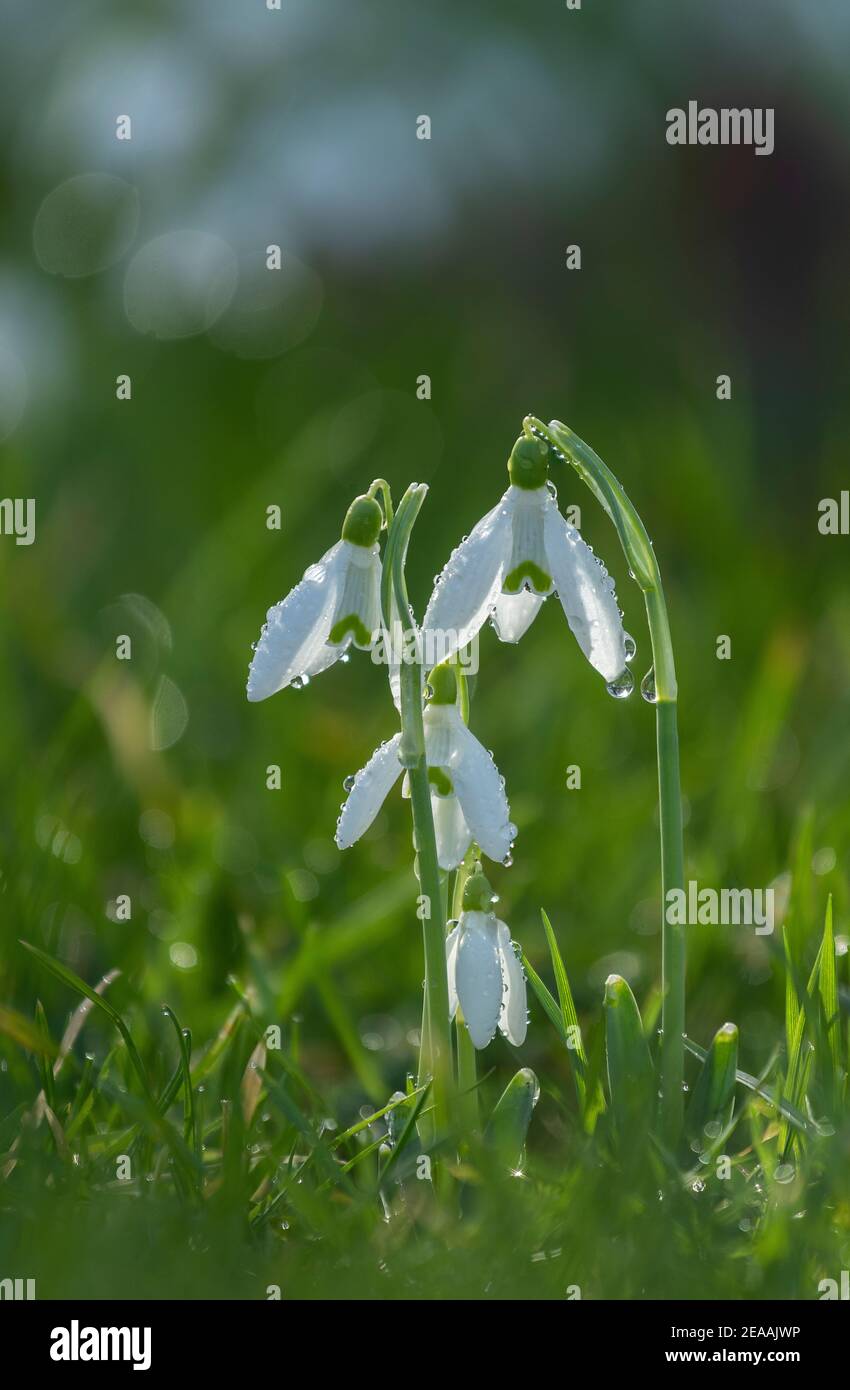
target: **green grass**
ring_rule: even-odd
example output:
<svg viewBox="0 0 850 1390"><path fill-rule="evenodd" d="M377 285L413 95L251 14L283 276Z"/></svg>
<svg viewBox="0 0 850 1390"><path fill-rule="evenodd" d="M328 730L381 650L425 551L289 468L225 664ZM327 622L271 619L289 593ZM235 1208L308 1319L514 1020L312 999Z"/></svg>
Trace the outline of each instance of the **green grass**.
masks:
<svg viewBox="0 0 850 1390"><path fill-rule="evenodd" d="M830 901L820 942L799 940L799 960L816 956L805 985L789 984L790 1043L785 1045L777 1017L774 1059L759 1079L737 1069L737 1031L722 1029L691 1075L686 1148L672 1155L654 1138L653 1047L629 987L612 976L606 989L607 1039L604 1090L589 1122L588 1096L597 1093L593 1040L601 999L564 1066L546 1068L538 1104L535 1073L520 1070L494 1109L492 1078L482 1083L493 1117L458 1165L444 1140L441 1157L454 1176L441 1199L422 1177L417 1123L429 1103L428 1088L413 1088L353 1119L305 1070L296 1029L284 1029L283 1047L268 1046L260 990L249 981L231 981L236 1001L216 1034L196 1048L170 1008L153 1017L136 989L117 977L93 989L54 957L29 945L46 985L56 979L74 1010L65 1037L51 1036L40 1004L33 1015L3 1010L5 1077L20 1098L2 1122L3 1266L25 1269L43 1296L264 1297L271 1285L298 1297L563 1297L577 1284L583 1297L816 1297L818 1282L846 1265L850 1223L845 1019L839 1016ZM558 1002L535 971L531 981L545 1008L534 1023L564 1041L579 1022L555 932L543 916Z"/></svg>

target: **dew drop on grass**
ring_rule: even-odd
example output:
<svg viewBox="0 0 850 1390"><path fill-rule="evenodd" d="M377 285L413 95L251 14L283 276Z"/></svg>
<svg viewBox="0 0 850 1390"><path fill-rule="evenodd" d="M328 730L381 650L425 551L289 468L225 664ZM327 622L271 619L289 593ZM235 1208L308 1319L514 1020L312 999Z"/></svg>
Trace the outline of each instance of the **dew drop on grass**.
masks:
<svg viewBox="0 0 850 1390"><path fill-rule="evenodd" d="M793 1165L789 1163L782 1163L776 1169L774 1175L774 1179L777 1183L784 1184L792 1182L796 1175L796 1171Z"/></svg>
<svg viewBox="0 0 850 1390"><path fill-rule="evenodd" d="M625 658L628 663L636 656L637 646L635 639L628 633L624 633Z"/></svg>
<svg viewBox="0 0 850 1390"><path fill-rule="evenodd" d="M617 677L606 685L606 690L613 698L621 700L629 697L633 693L635 682L634 677L631 671L626 667L623 672Z"/></svg>
<svg viewBox="0 0 850 1390"><path fill-rule="evenodd" d="M657 697L654 667L650 667L641 682L640 690L642 698L649 703L653 704L657 703Z"/></svg>

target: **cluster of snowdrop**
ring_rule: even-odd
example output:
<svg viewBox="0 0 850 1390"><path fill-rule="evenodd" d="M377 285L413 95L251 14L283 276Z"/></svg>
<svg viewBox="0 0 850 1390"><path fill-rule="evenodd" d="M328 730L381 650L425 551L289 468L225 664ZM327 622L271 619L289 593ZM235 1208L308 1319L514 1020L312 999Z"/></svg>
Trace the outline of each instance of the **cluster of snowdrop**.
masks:
<svg viewBox="0 0 850 1390"><path fill-rule="evenodd" d="M453 553L436 581L413 651L440 650L446 659L429 674L423 716L426 761L439 867L446 872L459 869L472 845L493 861L508 862L517 828L512 824L504 783L493 760L464 722L453 660L490 618L500 640L515 643L526 632L549 593L557 593L569 625L587 659L613 689L625 674L629 649L611 579L578 532L561 514L548 477L548 445L530 434L517 440L507 465L511 484L497 505L481 519ZM373 487L353 501L344 520L341 537L269 613L250 666L247 699L258 702L289 686L299 686L347 655L351 646L368 651L387 637L381 603L382 566L379 543L384 517ZM481 871L466 880L462 915L446 940L450 1013L460 1009L475 1048L485 1047L498 1027L516 1046L524 1040L526 1028L526 981L507 927L493 916L491 887ZM400 759L403 735L401 731L382 744L352 780L335 831L339 848L350 848L366 831L400 777L404 795L409 795L407 775ZM390 670L394 699L398 707L398 672Z"/></svg>

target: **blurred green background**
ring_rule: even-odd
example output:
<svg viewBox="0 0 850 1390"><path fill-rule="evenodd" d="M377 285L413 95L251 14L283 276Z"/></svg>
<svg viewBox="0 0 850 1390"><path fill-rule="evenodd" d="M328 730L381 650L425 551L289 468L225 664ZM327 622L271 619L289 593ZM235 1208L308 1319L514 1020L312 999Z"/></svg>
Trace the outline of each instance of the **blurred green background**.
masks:
<svg viewBox="0 0 850 1390"><path fill-rule="evenodd" d="M837 0L611 4L403 3L300 0L132 5L3 3L0 297L2 496L36 498L36 543L1 538L2 999L28 1015L41 997L56 1036L75 1001L16 946L22 936L58 956L90 982L119 966L112 995L156 1039L167 1000L203 1044L233 1005L227 975L253 984L341 1121L388 1095L414 1066L423 974L408 807L393 795L365 840L341 856L332 841L344 780L397 725L383 672L362 656L257 707L245 701L247 663L267 610L336 539L349 500L376 476L431 485L409 560L410 591L419 614L450 550L506 487L505 460L525 413L565 419L616 471L646 521L663 569L678 664L688 875L710 886L787 887L788 852L806 808L812 807L816 913L836 894L836 932L846 939L850 690L849 538L818 533L818 502L848 486L848 9ZM484 632L470 723L505 775L518 832L513 868L493 870L503 916L540 970L547 972L540 906L555 923L581 1015L597 1019L605 976L616 969L645 1001L659 981L660 917L653 712L638 696L615 702L579 653L553 600L517 649ZM688 1033L704 1044L727 1017L741 1026L741 1066L758 1072L780 1033L783 995L778 938L708 926L689 933ZM704 105L775 107L776 151L668 147L665 111L693 99ZM561 465L559 501L582 506L582 531L614 574L641 675L650 661L642 606L607 520ZM559 1137L554 1093L569 1086L566 1058L534 1002L522 1058L543 1080L538 1134ZM4 1116L32 1093L3 1065L0 1088ZM518 1061L501 1039L484 1056L502 1086ZM108 915L118 893L132 897L130 922ZM88 1046L105 1050L110 1035L93 1019ZM115 660L118 635L132 636L132 661ZM581 245L581 271L565 269L567 245ZM732 400L716 399L718 374L732 376ZM265 789L268 765L282 767L282 790ZM566 767L578 763L582 790L566 790ZM270 244L282 247L282 270L265 269ZM415 138L420 113L432 118L431 141ZM115 399L118 375L131 377L132 399ZM128 114L133 139L116 139L116 118ZM432 400L416 399L419 375L431 376ZM715 657L718 635L731 637L731 660ZM265 526L272 505L281 507L281 531Z"/></svg>

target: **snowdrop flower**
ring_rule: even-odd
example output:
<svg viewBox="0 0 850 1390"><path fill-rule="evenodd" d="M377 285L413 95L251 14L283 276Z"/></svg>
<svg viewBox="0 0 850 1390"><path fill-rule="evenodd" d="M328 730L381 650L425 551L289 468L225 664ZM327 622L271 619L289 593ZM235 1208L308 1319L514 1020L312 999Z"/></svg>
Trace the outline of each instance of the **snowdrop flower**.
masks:
<svg viewBox="0 0 850 1390"><path fill-rule="evenodd" d="M263 700L288 686L299 686L340 659L350 645L369 650L381 625L380 591L381 565L378 542L383 517L378 502L366 494L355 498L344 520L341 539L307 570L299 584L267 614L267 620L255 649L248 676L247 695L249 702Z"/></svg>
<svg viewBox="0 0 850 1390"><path fill-rule="evenodd" d="M489 616L501 641L516 643L531 625L547 595L557 591L569 625L587 659L609 684L626 670L626 639L611 577L576 530L564 519L548 486L548 448L540 439L523 437L516 442L507 465L511 484L497 506L484 516L453 553L437 581L424 617L423 630L435 641L442 640L447 657L470 642Z"/></svg>
<svg viewBox="0 0 850 1390"><path fill-rule="evenodd" d="M527 1030L526 982L522 966L515 952L508 927L494 915L492 906L495 901L490 885L482 873L473 873L464 886L462 914L446 940L450 1017L454 1017L459 1006L475 1049L483 1049L492 1040L497 1027L512 1044L519 1046L524 1042Z"/></svg>
<svg viewBox="0 0 850 1390"><path fill-rule="evenodd" d="M456 677L451 665L437 666L430 676L431 696L423 715L426 754L439 867L447 871L458 868L473 840L490 859L503 861L508 857L517 829L511 822L503 781L491 756L464 724L458 707ZM341 850L352 846L368 829L403 770L399 758L401 734L397 734L378 748L366 765L355 775L336 827L336 843Z"/></svg>

